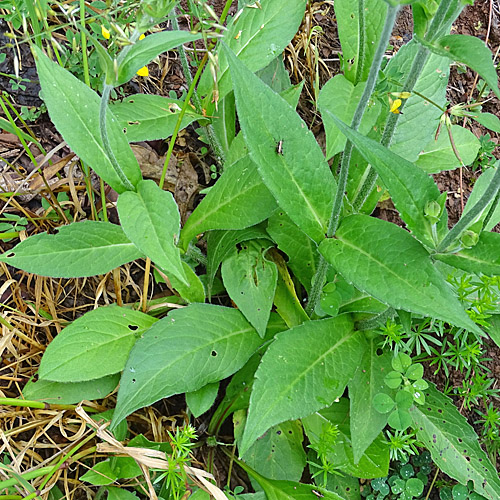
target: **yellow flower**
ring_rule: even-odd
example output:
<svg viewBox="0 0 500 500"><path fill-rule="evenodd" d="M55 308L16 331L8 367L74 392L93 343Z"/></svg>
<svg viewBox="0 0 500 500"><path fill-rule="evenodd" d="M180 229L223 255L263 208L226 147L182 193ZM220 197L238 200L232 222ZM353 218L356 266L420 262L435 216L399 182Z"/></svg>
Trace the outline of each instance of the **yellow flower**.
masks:
<svg viewBox="0 0 500 500"><path fill-rule="evenodd" d="M139 76L147 77L150 74L146 65L138 70L136 74Z"/></svg>
<svg viewBox="0 0 500 500"><path fill-rule="evenodd" d="M139 40L143 40L145 38L145 34L142 34L139 36Z"/></svg>
<svg viewBox="0 0 500 500"><path fill-rule="evenodd" d="M393 102L393 100L389 98L390 104L390 112L395 114L399 114L400 112L398 108L400 107L402 103L401 99L395 99Z"/></svg>
<svg viewBox="0 0 500 500"><path fill-rule="evenodd" d="M101 30L102 35L105 39L109 39L110 37L110 32L103 26L102 25Z"/></svg>

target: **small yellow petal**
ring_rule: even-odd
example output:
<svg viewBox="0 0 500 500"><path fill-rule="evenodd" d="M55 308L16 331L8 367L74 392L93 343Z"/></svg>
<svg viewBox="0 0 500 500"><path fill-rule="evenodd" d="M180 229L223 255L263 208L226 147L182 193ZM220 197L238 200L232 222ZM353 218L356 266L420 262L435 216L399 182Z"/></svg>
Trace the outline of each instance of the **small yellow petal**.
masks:
<svg viewBox="0 0 500 500"><path fill-rule="evenodd" d="M105 39L109 39L110 37L110 32L103 26L102 25L101 30L102 35Z"/></svg>
<svg viewBox="0 0 500 500"><path fill-rule="evenodd" d="M399 114L400 112L398 108L400 107L402 103L401 99L396 99L391 103L390 110L391 113Z"/></svg>
<svg viewBox="0 0 500 500"><path fill-rule="evenodd" d="M143 40L145 38L145 34L142 34L139 36L139 40Z"/></svg>
<svg viewBox="0 0 500 500"><path fill-rule="evenodd" d="M139 76L146 77L150 74L146 65L138 70L136 74Z"/></svg>

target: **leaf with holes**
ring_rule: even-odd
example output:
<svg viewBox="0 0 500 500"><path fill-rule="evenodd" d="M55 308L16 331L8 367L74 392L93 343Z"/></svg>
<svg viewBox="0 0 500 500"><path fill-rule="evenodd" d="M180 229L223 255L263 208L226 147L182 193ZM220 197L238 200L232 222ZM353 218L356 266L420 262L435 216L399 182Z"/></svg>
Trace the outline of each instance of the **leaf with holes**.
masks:
<svg viewBox="0 0 500 500"><path fill-rule="evenodd" d="M121 227L107 222L83 221L65 226L61 226L56 234L41 233L28 238L0 256L0 260L14 267L44 276L67 278L87 277L106 273L126 263L144 256L137 248L125 235Z"/></svg>
<svg viewBox="0 0 500 500"><path fill-rule="evenodd" d="M137 339L158 320L143 313L129 309L116 306L107 306L93 310L80 317L64 329L48 346L42 358L39 373L40 379L61 382L78 382L96 379L119 372L123 369L129 353Z"/></svg>
<svg viewBox="0 0 500 500"><path fill-rule="evenodd" d="M257 372L251 396L248 418L240 448L240 453L244 453L256 439L272 426L284 421L300 418L331 404L335 398L341 396L347 384L354 374L366 347L364 339L360 333L354 331L352 321L346 314L337 318L315 321L307 321L300 325L277 335L265 354Z"/></svg>
<svg viewBox="0 0 500 500"><path fill-rule="evenodd" d="M446 474L463 484L472 481L476 492L490 500L500 499L500 480L495 468L479 445L479 438L463 416L459 413L452 400L447 397L437 390L433 384L429 384L429 388L425 391L426 401L424 405L413 406L410 411L417 437L430 451L434 463Z"/></svg>
<svg viewBox="0 0 500 500"><path fill-rule="evenodd" d="M232 374L244 365L261 344L262 340L255 330L238 310L209 304L192 304L187 307L170 312L168 316L159 321L140 338L133 348L123 372L113 422L113 427L133 411L175 394L195 391L208 384L216 382Z"/></svg>

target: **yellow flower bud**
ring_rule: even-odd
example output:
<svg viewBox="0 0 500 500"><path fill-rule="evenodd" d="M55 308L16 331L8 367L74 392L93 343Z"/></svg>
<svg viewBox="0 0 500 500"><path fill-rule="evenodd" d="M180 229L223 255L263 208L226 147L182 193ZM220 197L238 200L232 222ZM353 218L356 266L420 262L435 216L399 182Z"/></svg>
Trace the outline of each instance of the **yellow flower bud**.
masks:
<svg viewBox="0 0 500 500"><path fill-rule="evenodd" d="M139 76L146 77L149 75L149 71L146 65L138 70L136 74Z"/></svg>
<svg viewBox="0 0 500 500"><path fill-rule="evenodd" d="M110 32L103 26L101 26L101 31L102 35L105 39L109 39L110 37Z"/></svg>

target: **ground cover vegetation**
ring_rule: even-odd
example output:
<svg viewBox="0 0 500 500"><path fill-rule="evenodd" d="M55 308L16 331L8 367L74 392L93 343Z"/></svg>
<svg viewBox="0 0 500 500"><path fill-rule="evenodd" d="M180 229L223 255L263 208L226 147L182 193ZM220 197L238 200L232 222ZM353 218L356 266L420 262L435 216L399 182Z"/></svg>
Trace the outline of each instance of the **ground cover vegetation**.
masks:
<svg viewBox="0 0 500 500"><path fill-rule="evenodd" d="M463 499L500 499L500 482L497 470L500 422L495 381L490 376L484 354L488 342L500 346L500 235L493 231L500 221L500 173L488 135L480 140L457 122L465 117L500 133L500 120L480 107L492 95L500 97L496 67L489 49L479 38L449 33L453 23L468 2L460 0L336 0L327 12L336 18L341 49L341 71L322 86L314 85L314 102L327 135L324 151L296 109L303 84L292 85L281 55L298 30L309 6L306 0L239 1L237 13L228 17L232 2L228 0L219 16L205 1L82 2L1 2L7 21L24 32L34 54L43 102L52 122L72 152L78 156L91 209L69 212L66 193L49 199L53 219L66 222L50 233L37 231L20 242L16 240L31 219L7 214L1 228L5 246L0 258L4 271L15 268L41 276L69 279L116 273L119 266L143 258L145 265L144 287L165 282L174 295L126 304L117 293L115 303L90 310L61 329L44 352L36 379L25 384L22 399L1 398L2 405L70 411L82 424L81 436L42 467L23 472L6 448L2 448L0 499L65 497L52 478L74 460L85 461L91 441L101 458L78 480L94 486L95 497L125 500L137 498L345 499ZM182 222L178 204L165 185L176 137L193 121L214 158L213 182L196 208ZM149 64L162 53L175 49L181 58L188 89L181 99L142 93L128 94L124 89L136 76L147 77ZM185 425L174 425L163 442L131 434L126 418L165 399L184 394L188 410ZM459 220L449 228L446 199L431 174L468 166L482 170ZM203 445L228 455L230 467L244 470L255 493L214 485L211 474L194 464L193 451ZM451 63L471 68L481 77L481 97L471 104L449 106L446 95ZM169 145L159 179L145 179L130 143L168 139ZM396 17L403 4L411 4L414 35L392 58L385 57ZM36 141L23 119L38 119L35 109L18 116L4 95L2 128L17 135L25 144ZM425 369L448 378L452 370L462 373L463 386L440 389L423 375ZM381 199L391 199L402 225L379 219L372 214ZM117 389L116 406L98 415L92 403ZM192 422L209 412L203 439ZM460 411L476 409L475 430ZM190 31L178 28L180 15L191 19ZM223 441L220 430L229 427L235 439ZM67 23L51 29L51 16ZM110 211L117 209L120 224L111 222ZM106 185L116 196L106 204ZM5 333L15 328L3 317ZM450 396L459 397L463 407L457 408ZM91 185L97 173L101 191Z"/></svg>

